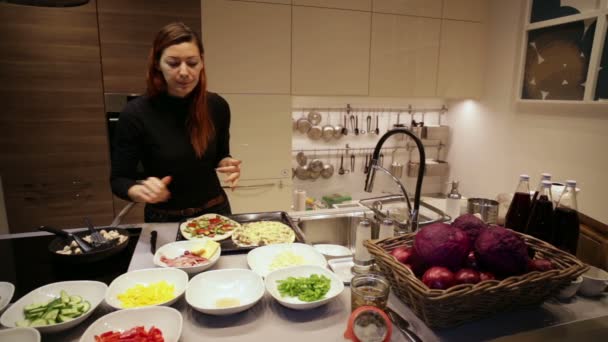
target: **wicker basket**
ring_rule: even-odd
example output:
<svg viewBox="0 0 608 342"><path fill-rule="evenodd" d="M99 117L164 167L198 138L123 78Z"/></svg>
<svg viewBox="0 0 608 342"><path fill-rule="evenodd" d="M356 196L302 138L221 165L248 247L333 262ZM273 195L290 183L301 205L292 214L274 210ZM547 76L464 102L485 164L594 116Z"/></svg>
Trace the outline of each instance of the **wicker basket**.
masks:
<svg viewBox="0 0 608 342"><path fill-rule="evenodd" d="M415 234L406 234L398 237L381 240L368 240L363 243L375 258L378 267L391 283L393 293L400 299L422 320L430 327L442 328L455 326L471 321L487 317L492 314L527 306L539 305L586 271L588 267L575 257L533 237L515 232L524 238L526 244L535 250L538 258L549 259L556 265L556 269L544 272L532 272L519 276L513 276L500 281L496 280L486 281L474 285L468 284L457 285L445 290L431 290L406 267L388 253L398 246L412 246Z"/></svg>

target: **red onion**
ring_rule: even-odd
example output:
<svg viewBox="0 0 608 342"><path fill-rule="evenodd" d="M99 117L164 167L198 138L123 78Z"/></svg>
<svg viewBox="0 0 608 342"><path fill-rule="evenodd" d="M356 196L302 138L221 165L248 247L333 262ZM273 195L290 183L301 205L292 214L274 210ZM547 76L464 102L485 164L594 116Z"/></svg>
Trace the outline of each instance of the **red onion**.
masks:
<svg viewBox="0 0 608 342"><path fill-rule="evenodd" d="M409 259L412 257L413 253L413 249L410 247L401 246L392 250L390 253L393 256L400 262L404 264L408 263Z"/></svg>
<svg viewBox="0 0 608 342"><path fill-rule="evenodd" d="M475 284L479 282L480 282L480 273L472 269L466 268L464 268L455 273L455 280L456 284Z"/></svg>
<svg viewBox="0 0 608 342"><path fill-rule="evenodd" d="M446 289L454 285L455 283L454 273L447 268L438 266L436 266L428 269L424 274L422 278L423 283L432 289Z"/></svg>
<svg viewBox="0 0 608 342"><path fill-rule="evenodd" d="M496 278L493 273L487 272L480 272L480 281L493 280L497 279Z"/></svg>
<svg viewBox="0 0 608 342"><path fill-rule="evenodd" d="M528 270L531 271L537 271L541 272L548 271L554 269L554 267L550 260L543 259L532 259L528 264Z"/></svg>

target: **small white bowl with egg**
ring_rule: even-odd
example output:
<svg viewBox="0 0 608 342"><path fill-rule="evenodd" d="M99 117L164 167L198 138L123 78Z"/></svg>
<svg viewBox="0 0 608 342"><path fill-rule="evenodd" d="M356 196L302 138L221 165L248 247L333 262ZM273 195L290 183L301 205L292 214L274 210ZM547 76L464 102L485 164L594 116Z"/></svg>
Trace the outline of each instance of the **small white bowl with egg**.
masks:
<svg viewBox="0 0 608 342"><path fill-rule="evenodd" d="M265 287L261 276L250 270L244 269L224 269L220 270L213 270L199 274L191 279L186 292L186 300L188 304L198 311L206 314L215 315L227 315L237 313L248 309L254 306L263 296L265 292Z"/></svg>
<svg viewBox="0 0 608 342"><path fill-rule="evenodd" d="M322 267L310 265L296 266L277 270L272 272L266 277L265 282L266 290L282 305L288 308L299 310L303 310L312 309L323 305L329 302L341 294L344 289L343 281L337 277L334 273ZM300 300L297 296L282 295L279 289L280 281L284 281L291 277L298 279L304 278L308 278L315 274L329 279L329 288L327 293L317 300L309 301Z"/></svg>
<svg viewBox="0 0 608 342"><path fill-rule="evenodd" d="M199 273L212 267L219 260L221 253L221 249L220 244L207 237L194 240L188 240L172 242L164 245L157 250L154 256L154 264L160 267L181 269L189 274L194 274ZM191 266L171 266L165 262L163 257L179 262L181 261L174 258L181 258L187 250L192 255L205 258L207 261L197 263Z"/></svg>
<svg viewBox="0 0 608 342"><path fill-rule="evenodd" d="M184 293L188 285L188 274L184 271L174 268L152 268L133 271L123 274L112 281L105 296L105 300L107 304L116 309L124 309L133 307L126 307L118 297L130 290L134 289L138 285L142 286L146 289L139 292L151 291L150 286L157 286L164 281L169 286L173 286L174 292L170 299L151 304L143 304L136 307L163 305L167 306L171 305L177 301ZM140 294L140 298L147 297Z"/></svg>
<svg viewBox="0 0 608 342"><path fill-rule="evenodd" d="M153 326L161 331L164 341L171 342L177 342L181 335L183 323L183 319L181 313L175 309L168 307L156 307L139 308L116 311L101 317L91 324L80 338L80 342L86 342L95 341L95 336L110 331L116 331L125 332L131 329L142 325L147 332Z"/></svg>
<svg viewBox="0 0 608 342"><path fill-rule="evenodd" d="M285 244L277 244L259 247L249 252L247 256L247 261L250 268L260 276L265 277L271 272L283 268L304 265L316 265L324 268L327 267L327 262L324 256L316 249L310 245L299 243L289 243Z"/></svg>

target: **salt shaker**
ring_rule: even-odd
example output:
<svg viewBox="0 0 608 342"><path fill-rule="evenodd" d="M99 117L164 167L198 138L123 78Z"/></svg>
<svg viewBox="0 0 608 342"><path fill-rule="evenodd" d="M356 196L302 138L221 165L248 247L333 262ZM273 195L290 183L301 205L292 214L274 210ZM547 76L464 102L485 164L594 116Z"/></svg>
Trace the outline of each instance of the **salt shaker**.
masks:
<svg viewBox="0 0 608 342"><path fill-rule="evenodd" d="M367 249L362 243L366 240L370 240L372 235L372 229L370 221L368 219L364 219L359 222L356 230L355 249L354 264L352 271L357 274L368 273L373 263L373 258Z"/></svg>
<svg viewBox="0 0 608 342"><path fill-rule="evenodd" d="M451 191L447 194L446 205L446 212L453 220L457 218L460 214L461 208L460 209L461 203L461 199L462 197L458 190L459 181L454 181L449 184L451 184Z"/></svg>

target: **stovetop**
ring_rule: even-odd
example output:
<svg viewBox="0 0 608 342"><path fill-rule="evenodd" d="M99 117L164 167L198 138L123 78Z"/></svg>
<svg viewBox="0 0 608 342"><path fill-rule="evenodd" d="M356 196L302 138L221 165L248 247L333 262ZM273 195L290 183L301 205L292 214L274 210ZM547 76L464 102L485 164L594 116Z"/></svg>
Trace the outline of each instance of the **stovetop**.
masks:
<svg viewBox="0 0 608 342"><path fill-rule="evenodd" d="M55 282L73 280L94 280L103 282L109 285L115 278L127 271L141 232L142 228L127 228L130 235L128 246L121 252L109 258L96 262L84 264L66 264L55 259L48 250L48 245L56 237L52 235L6 239L0 240L0 281L6 281L15 285L15 294L12 300L13 303L32 290L44 285Z"/></svg>

